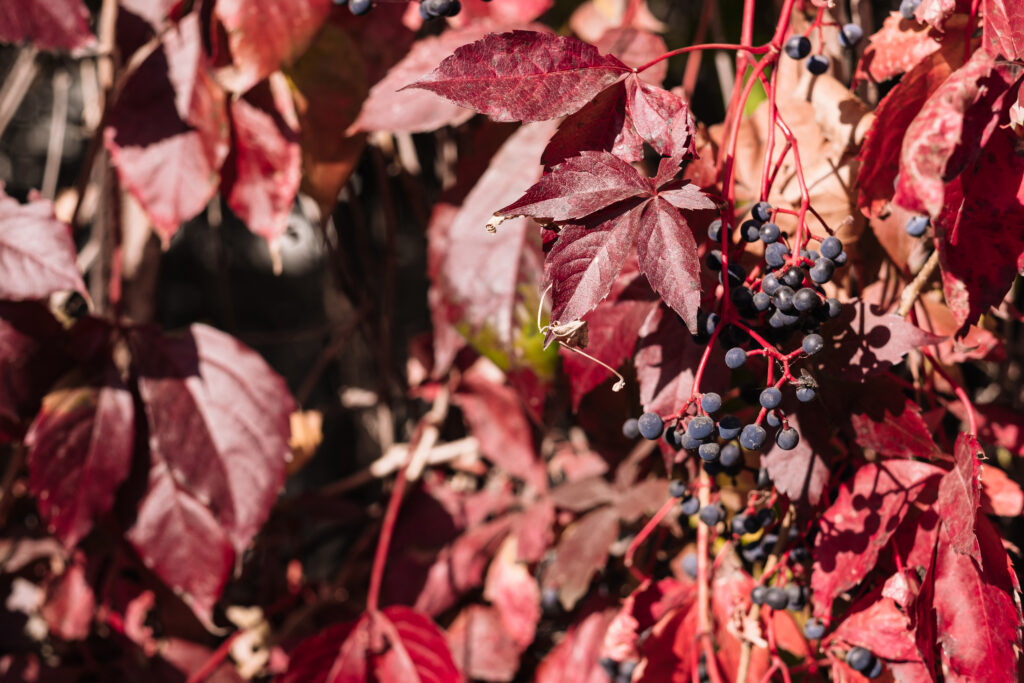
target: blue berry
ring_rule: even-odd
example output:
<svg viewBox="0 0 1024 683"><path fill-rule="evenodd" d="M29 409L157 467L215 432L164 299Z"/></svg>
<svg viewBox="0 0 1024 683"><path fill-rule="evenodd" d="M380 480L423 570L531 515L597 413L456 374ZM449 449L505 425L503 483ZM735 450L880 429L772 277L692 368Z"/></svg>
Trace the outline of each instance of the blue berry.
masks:
<svg viewBox="0 0 1024 683"><path fill-rule="evenodd" d="M730 286L735 287L742 285L745 280L747 274L745 269L739 263L730 263L728 266L728 277Z"/></svg>
<svg viewBox="0 0 1024 683"><path fill-rule="evenodd" d="M781 233L778 225L774 223L765 223L761 228L759 232L759 236L762 242L769 244L777 242Z"/></svg>
<svg viewBox="0 0 1024 683"><path fill-rule="evenodd" d="M821 351L824 345L822 336L816 333L812 333L804 337L802 344L802 350L809 355L813 355Z"/></svg>
<svg viewBox="0 0 1024 683"><path fill-rule="evenodd" d="M920 237L925 234L930 224L930 220L928 216L924 215L919 215L909 218L906 224L905 229L908 234L913 237Z"/></svg>
<svg viewBox="0 0 1024 683"><path fill-rule="evenodd" d="M749 310L753 304L753 296L750 290L744 286L733 286L730 290L730 297L733 303L742 311Z"/></svg>
<svg viewBox="0 0 1024 683"><path fill-rule="evenodd" d="M850 649L846 656L846 661L848 665L856 671L863 673L871 670L874 665L875 657L870 651L862 647L857 646Z"/></svg>
<svg viewBox="0 0 1024 683"><path fill-rule="evenodd" d="M668 489L670 497L681 498L686 495L687 491L686 483L681 479L674 479L669 484L669 489Z"/></svg>
<svg viewBox="0 0 1024 683"><path fill-rule="evenodd" d="M709 252L705 258L705 264L709 270L716 272L721 271L722 267L722 254L720 250L714 249Z"/></svg>
<svg viewBox="0 0 1024 683"><path fill-rule="evenodd" d="M748 424L743 429L740 436L740 444L745 448L752 451L759 450L764 444L766 437L766 433L763 427L755 424Z"/></svg>
<svg viewBox="0 0 1024 683"><path fill-rule="evenodd" d="M766 604L773 609L778 610L785 609L788 603L788 598L783 588L776 587L770 587L765 594L765 604Z"/></svg>
<svg viewBox="0 0 1024 683"><path fill-rule="evenodd" d="M829 297L826 301L828 316L829 319L834 319L838 317L842 314L842 305L840 301L833 297Z"/></svg>
<svg viewBox="0 0 1024 683"><path fill-rule="evenodd" d="M695 553L688 553L682 557L681 565L682 571L688 576L695 579L697 577L698 567L698 559Z"/></svg>
<svg viewBox="0 0 1024 683"><path fill-rule="evenodd" d="M737 514L731 520L730 525L733 535L738 536L742 536L747 533L746 528L746 523L749 518L743 514Z"/></svg>
<svg viewBox="0 0 1024 683"><path fill-rule="evenodd" d="M782 397L781 391L775 387L768 387L761 392L759 398L760 405L764 408L771 410L775 409L780 404Z"/></svg>
<svg viewBox="0 0 1024 683"><path fill-rule="evenodd" d="M743 560L751 564L762 560L765 556L765 551L759 542L742 547L740 552Z"/></svg>
<svg viewBox="0 0 1024 683"><path fill-rule="evenodd" d="M847 23L840 29L839 38L840 43L843 47L850 48L854 47L863 37L863 31L859 25L851 23Z"/></svg>
<svg viewBox="0 0 1024 683"><path fill-rule="evenodd" d="M778 412L773 410L766 413L766 423L770 427L779 427L781 424L781 418Z"/></svg>
<svg viewBox="0 0 1024 683"><path fill-rule="evenodd" d="M827 258L834 259L842 252L843 248L842 242L837 238L833 236L829 236L820 244L820 254Z"/></svg>
<svg viewBox="0 0 1024 683"><path fill-rule="evenodd" d="M833 259L832 259L836 266L839 267L843 266L847 263L848 257L847 251L843 250Z"/></svg>
<svg viewBox="0 0 1024 683"><path fill-rule="evenodd" d="M770 268L779 268L785 263L785 259L790 253L788 247L784 244L780 242L776 242L767 246L765 253L765 261Z"/></svg>
<svg viewBox="0 0 1024 683"><path fill-rule="evenodd" d="M771 299L769 295L762 291L763 292L758 292L752 295L751 302L754 309L759 312L767 311L771 304Z"/></svg>
<svg viewBox="0 0 1024 683"><path fill-rule="evenodd" d="M640 435L638 423L638 420L634 418L630 418L625 421L622 426L622 434L628 439L636 439Z"/></svg>
<svg viewBox="0 0 1024 683"><path fill-rule="evenodd" d="M352 14L356 16L364 15L372 9L373 5L373 0L350 0L348 3L349 9Z"/></svg>
<svg viewBox="0 0 1024 683"><path fill-rule="evenodd" d="M742 424L739 418L733 415L728 415L721 418L718 423L718 428L719 436L724 440L730 440L736 438L739 434L742 428Z"/></svg>
<svg viewBox="0 0 1024 683"><path fill-rule="evenodd" d="M725 356L725 364L731 369L737 369L741 367L745 364L747 356L746 351L739 347L734 347L727 352Z"/></svg>
<svg viewBox="0 0 1024 683"><path fill-rule="evenodd" d="M806 605L807 597L807 589L794 583L788 583L784 589L788 599L787 606L788 610L800 610Z"/></svg>
<svg viewBox="0 0 1024 683"><path fill-rule="evenodd" d="M788 311L793 310L795 293L791 287L784 285L779 288L772 297L772 301L778 310L783 311Z"/></svg>
<svg viewBox="0 0 1024 683"><path fill-rule="evenodd" d="M776 518L775 511L771 508L763 508L757 512L756 518L760 529L764 529L768 528L775 522Z"/></svg>
<svg viewBox="0 0 1024 683"><path fill-rule="evenodd" d="M816 292L812 289L805 287L797 291L793 298L793 305L797 311L805 312L814 309L821 302Z"/></svg>
<svg viewBox="0 0 1024 683"><path fill-rule="evenodd" d="M713 433L714 429L714 422L710 417L704 416L697 416L691 419L687 427L687 434L694 439L701 440L705 439Z"/></svg>
<svg viewBox="0 0 1024 683"><path fill-rule="evenodd" d="M739 463L742 454L738 446L734 443L729 443L721 448L719 460L720 464L724 467L732 467Z"/></svg>
<svg viewBox="0 0 1024 683"><path fill-rule="evenodd" d="M797 398L800 402L808 402L814 399L816 392L812 387L806 386L801 386L797 388L795 393Z"/></svg>
<svg viewBox="0 0 1024 683"><path fill-rule="evenodd" d="M721 239L721 232L723 223L721 218L716 218L708 225L707 234L710 241L719 242Z"/></svg>
<svg viewBox="0 0 1024 683"><path fill-rule="evenodd" d="M708 526L713 526L719 523L725 515L721 507L717 505L708 505L701 508L699 515L699 519Z"/></svg>
<svg viewBox="0 0 1024 683"><path fill-rule="evenodd" d="M755 204L751 210L751 214L754 219L762 223L769 221L771 217L772 207L768 202L761 201Z"/></svg>
<svg viewBox="0 0 1024 683"><path fill-rule="evenodd" d="M916 19L915 14L916 10L920 4L921 0L902 0L900 4L899 11L901 15L904 19L912 21Z"/></svg>
<svg viewBox="0 0 1024 683"><path fill-rule="evenodd" d="M820 639L826 632L826 627L823 622L816 618L811 618L804 624L804 634L807 639L812 640Z"/></svg>
<svg viewBox="0 0 1024 683"><path fill-rule="evenodd" d="M772 487L772 480L767 468L762 468L758 471L756 483L757 487L761 489Z"/></svg>
<svg viewBox="0 0 1024 683"><path fill-rule="evenodd" d="M769 325L774 328L779 329L785 328L796 324L800 319L798 315L791 315L780 310L776 310L769 319Z"/></svg>
<svg viewBox="0 0 1024 683"><path fill-rule="evenodd" d="M715 413L722 407L722 399L720 395L714 392L710 392L703 395L701 399L701 408L707 413Z"/></svg>
<svg viewBox="0 0 1024 683"><path fill-rule="evenodd" d="M762 585L756 585L751 593L751 601L756 605L763 605L765 602L768 589Z"/></svg>
<svg viewBox="0 0 1024 683"><path fill-rule="evenodd" d="M782 285L774 274L768 273L762 280L761 287L762 291L770 296L774 294Z"/></svg>
<svg viewBox="0 0 1024 683"><path fill-rule="evenodd" d="M697 513L700 508L700 504L699 499L695 496L689 496L682 501L680 509L681 513L686 516L690 516Z"/></svg>
<svg viewBox="0 0 1024 683"><path fill-rule="evenodd" d="M866 678L873 679L879 677L882 673L884 667L882 660L876 657L874 664L869 671L865 673Z"/></svg>
<svg viewBox="0 0 1024 683"><path fill-rule="evenodd" d="M707 315L705 321L704 330L707 335L712 335L717 327L720 319L717 313L711 313Z"/></svg>
<svg viewBox="0 0 1024 683"><path fill-rule="evenodd" d="M718 459L720 452L720 447L717 443L711 442L713 443L705 443L700 445L698 451L699 457L706 462L714 461Z"/></svg>
<svg viewBox="0 0 1024 683"><path fill-rule="evenodd" d="M673 449L678 450L681 446L681 436L674 427L665 430L664 435L664 439L667 445Z"/></svg>
<svg viewBox="0 0 1024 683"><path fill-rule="evenodd" d="M684 433L680 439L680 444L681 448L690 451L697 450L701 444L701 441L692 437L688 434Z"/></svg>
<svg viewBox="0 0 1024 683"><path fill-rule="evenodd" d="M784 46L785 53L792 59L802 59L808 56L811 50L811 42L806 36L798 35L794 35L787 40Z"/></svg>
<svg viewBox="0 0 1024 683"><path fill-rule="evenodd" d="M835 269L835 265L829 258L821 257L815 261L814 266L810 269L808 274L813 281L818 284L823 284L831 280Z"/></svg>
<svg viewBox="0 0 1024 683"><path fill-rule="evenodd" d="M800 268L791 267L783 274L782 279L783 284L795 289L803 283L804 279L804 275Z"/></svg>
<svg viewBox="0 0 1024 683"><path fill-rule="evenodd" d="M661 417L654 413L649 412L641 415L638 421L638 428L640 433L645 439L652 440L658 439L662 434L664 430L664 423Z"/></svg>
<svg viewBox="0 0 1024 683"><path fill-rule="evenodd" d="M795 428L789 427L779 431L776 435L776 444L783 450L791 450L795 448L799 441L799 435Z"/></svg>
<svg viewBox="0 0 1024 683"><path fill-rule="evenodd" d="M761 222L751 219L741 224L741 234L746 242L751 243L758 241L760 238L760 234Z"/></svg>
<svg viewBox="0 0 1024 683"><path fill-rule="evenodd" d="M806 62L806 67L811 74L820 75L826 72L829 67L829 59L824 55L811 55Z"/></svg>

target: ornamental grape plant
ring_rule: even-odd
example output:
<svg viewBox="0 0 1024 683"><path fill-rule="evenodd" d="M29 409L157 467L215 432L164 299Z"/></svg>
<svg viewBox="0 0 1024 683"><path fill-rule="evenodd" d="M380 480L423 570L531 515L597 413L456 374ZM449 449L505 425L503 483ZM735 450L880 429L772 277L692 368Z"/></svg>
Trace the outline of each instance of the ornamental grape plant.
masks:
<svg viewBox="0 0 1024 683"><path fill-rule="evenodd" d="M1017 0L704 0L5 0L0 6L0 565L0 681L155 681L643 683L894 680L902 683L1021 680L1024 480L1024 318L1019 277L1024 271L1024 7ZM21 162L39 139L39 165Z"/></svg>

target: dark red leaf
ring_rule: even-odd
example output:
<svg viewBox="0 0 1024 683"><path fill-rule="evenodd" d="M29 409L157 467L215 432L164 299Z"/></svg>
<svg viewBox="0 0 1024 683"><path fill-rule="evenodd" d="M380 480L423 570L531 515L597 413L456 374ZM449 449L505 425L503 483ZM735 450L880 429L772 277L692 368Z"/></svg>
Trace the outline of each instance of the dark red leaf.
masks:
<svg viewBox="0 0 1024 683"><path fill-rule="evenodd" d="M798 430L801 437L796 447L786 451L773 442L766 454L761 457L762 464L767 470L776 488L794 500L805 499L813 505L817 504L828 481L830 473L828 458L831 433L830 421L819 406L803 404L794 411L788 412L787 417L790 426Z"/></svg>
<svg viewBox="0 0 1024 683"><path fill-rule="evenodd" d="M652 515L659 509L668 498L668 480L656 477L651 477L620 491L615 504L615 508L624 522L629 523L635 522L644 515Z"/></svg>
<svg viewBox="0 0 1024 683"><path fill-rule="evenodd" d="M646 203L640 222L637 247L639 268L654 289L661 297L683 320L693 333L697 330L697 313L700 303L700 272L701 268L693 235L682 212L675 208L663 194Z"/></svg>
<svg viewBox="0 0 1024 683"><path fill-rule="evenodd" d="M981 506L984 513L1006 517L1016 517L1024 513L1024 493L1019 484L1008 477L1005 472L993 465L987 465L982 467L981 476Z"/></svg>
<svg viewBox="0 0 1024 683"><path fill-rule="evenodd" d="M943 656L953 673L967 680L1012 680L1016 678L1018 656L1013 647L1020 644L1018 615L1013 596L991 580L987 562L983 571L971 556L959 553L951 544L940 543L936 560L934 603L939 643L943 651Z"/></svg>
<svg viewBox="0 0 1024 683"><path fill-rule="evenodd" d="M615 618L609 626L604 641L602 655L619 662L640 659L638 647L641 643L641 636L672 612L686 612L691 609L697 596L696 584L691 581L680 582L669 577L656 582L648 580L641 584L627 597ZM650 649L643 643L647 655L657 658L669 653L657 652L658 648Z"/></svg>
<svg viewBox="0 0 1024 683"><path fill-rule="evenodd" d="M549 494L551 500L557 507L575 512L584 512L598 506L608 504L615 500L617 491L601 476L595 476L568 482L552 489Z"/></svg>
<svg viewBox="0 0 1024 683"><path fill-rule="evenodd" d="M610 679L598 662L605 633L616 612L615 608L608 609L591 611L571 626L565 636L541 662L537 669L534 679L535 683L610 683Z"/></svg>
<svg viewBox="0 0 1024 683"><path fill-rule="evenodd" d="M225 106L225 95L208 72L202 48L198 15L192 12L165 33L160 47L131 74L111 111L104 139L122 183L143 206L163 240L169 240L181 224L201 212L218 189L218 171L229 151L229 128Z"/></svg>
<svg viewBox="0 0 1024 683"><path fill-rule="evenodd" d="M0 299L12 300L45 299L55 292L66 291L86 292L76 261L77 251L68 226L56 219L51 202L36 198L23 206L5 194L0 183Z"/></svg>
<svg viewBox="0 0 1024 683"><path fill-rule="evenodd" d="M695 135L695 125L687 105L680 97L657 86L644 82L636 76L630 76L626 81L627 100L626 109L637 133L660 154L667 157L680 157L689 156L694 153Z"/></svg>
<svg viewBox="0 0 1024 683"><path fill-rule="evenodd" d="M875 566L880 552L908 512L911 504L927 485L933 485L941 470L930 464L906 460L889 460L879 464L868 464L860 468L851 484L842 486L835 501L824 514L815 546L815 560L811 582L816 616L830 617L832 604L836 596L858 584Z"/></svg>
<svg viewBox="0 0 1024 683"><path fill-rule="evenodd" d="M75 545L92 530L94 521L112 508L117 489L129 474L134 450L135 419L133 395L121 380L117 369L112 366L101 373L95 384L58 389L47 396L26 437L28 449L29 489L36 498L40 513L48 523L50 532L70 548Z"/></svg>
<svg viewBox="0 0 1024 683"><path fill-rule="evenodd" d="M631 254L639 232L645 205L640 203L622 214L616 214L592 227L581 225L564 225L546 260L546 279L550 282L552 303L551 320L563 323L581 319L597 307L608 294Z"/></svg>
<svg viewBox="0 0 1024 683"><path fill-rule="evenodd" d="M232 209L251 231L267 239L276 270L280 270L278 239L285 231L299 185L301 170L301 152L298 140L298 122L289 90L283 77L274 77L258 85L243 97L232 99L229 105L235 146L225 166L222 188Z"/></svg>
<svg viewBox="0 0 1024 683"><path fill-rule="evenodd" d="M277 679L277 683L334 683L334 677L328 677L333 670L345 671L350 678L341 680L350 681L363 681L366 676L366 662L364 656L368 641L365 617L357 621L334 625L303 641L290 653L287 671Z"/></svg>
<svg viewBox="0 0 1024 683"><path fill-rule="evenodd" d="M471 604L461 611L448 628L447 641L456 665L466 676L474 680L501 682L513 680L519 668L520 649L505 628L498 611L494 608L476 604Z"/></svg>
<svg viewBox="0 0 1024 683"><path fill-rule="evenodd" d="M636 131L626 108L626 84L619 82L605 89L579 110L564 119L543 153L542 158L545 168L549 169L586 150L609 152L627 162L636 162L643 158L642 139Z"/></svg>
<svg viewBox="0 0 1024 683"><path fill-rule="evenodd" d="M940 48L941 44L933 30L926 25L904 19L898 12L891 12L884 21L882 28L870 37L857 68L855 79L869 78L877 84L909 71L931 54Z"/></svg>
<svg viewBox="0 0 1024 683"><path fill-rule="evenodd" d="M232 67L223 69L218 78L230 89L239 93L245 92L284 64L289 63L302 54L328 15L331 5L331 0L217 0L213 11L223 26L231 53Z"/></svg>
<svg viewBox="0 0 1024 683"><path fill-rule="evenodd" d="M541 617L540 588L525 564L518 560L517 542L514 536L508 536L491 563L485 580L483 596L494 605L500 618L502 629L515 644L519 652L525 650L533 641L537 625Z"/></svg>
<svg viewBox="0 0 1024 683"><path fill-rule="evenodd" d="M77 551L59 579L48 587L47 600L40 611L47 624L49 633L65 640L81 640L86 638L90 632L95 609L95 596L86 576L85 556Z"/></svg>
<svg viewBox="0 0 1024 683"><path fill-rule="evenodd" d="M632 70L613 56L600 56L596 48L573 38L529 31L514 31L509 33L491 34L476 42L459 48L430 74L409 86L430 90L460 105L486 114L499 121L539 121L563 116L578 110L602 90Z"/></svg>
<svg viewBox="0 0 1024 683"><path fill-rule="evenodd" d="M283 380L255 353L230 336L208 327L195 324L184 337L167 338L146 327L132 330L129 341L140 394L146 410L150 453L149 487L139 505L135 522L126 535L146 563L169 585L184 592L187 600L200 617L208 617L232 568L236 554L243 551L266 519L284 481L289 450L289 416L295 405Z"/></svg>
<svg viewBox="0 0 1024 683"><path fill-rule="evenodd" d="M376 683L456 683L463 680L455 665L442 633L430 618L407 607L393 606L382 610L382 631L391 646L380 655L373 658ZM340 674L345 675L345 670L339 669Z"/></svg>
<svg viewBox="0 0 1024 683"><path fill-rule="evenodd" d="M920 407L908 399L902 399L890 406L883 405L873 413L852 414L850 418L857 435L857 442L862 448L872 450L881 455L892 458L897 457L932 459L942 457L941 452L935 444L930 430L922 417Z"/></svg>
<svg viewBox="0 0 1024 683"><path fill-rule="evenodd" d="M960 433L954 448L954 468L942 477L939 487L935 510L941 519L946 535L945 540L958 552L970 555L980 562L980 551L974 529L974 523L980 503L980 457L985 456L975 437L966 433Z"/></svg>
<svg viewBox="0 0 1024 683"><path fill-rule="evenodd" d="M543 584L558 589L560 601L566 610L571 610L586 593L594 574L606 565L609 548L619 535L618 513L612 507L601 507L585 515L564 530L557 546L555 559L545 572Z"/></svg>
<svg viewBox="0 0 1024 683"><path fill-rule="evenodd" d="M1019 3L1012 0L984 0L982 7L983 19L982 23L984 44L995 53L1012 60L1024 59L1024 10Z"/></svg>
<svg viewBox="0 0 1024 683"><path fill-rule="evenodd" d="M451 399L460 407L473 435L477 438L482 454L508 473L532 484L541 490L547 487L534 447L532 429L516 392L504 383L502 375L489 361L480 360L464 373L460 385Z"/></svg>
<svg viewBox="0 0 1024 683"><path fill-rule="evenodd" d="M550 546L554 536L552 531L555 515L554 505L548 500L542 499L527 507L518 520L516 532L517 536L517 543L518 561L527 562L535 562L540 560Z"/></svg>
<svg viewBox="0 0 1024 683"><path fill-rule="evenodd" d="M31 42L43 50L73 50L89 46L96 41L89 27L90 18L88 8L82 0L14 0L0 5L0 42Z"/></svg>
<svg viewBox="0 0 1024 683"><path fill-rule="evenodd" d="M653 189L649 179L643 177L632 166L610 153L601 151L584 151L578 156L571 157L547 173L519 199L494 213L501 216L530 216L542 222L559 221L579 221L616 203L638 196L649 196Z"/></svg>

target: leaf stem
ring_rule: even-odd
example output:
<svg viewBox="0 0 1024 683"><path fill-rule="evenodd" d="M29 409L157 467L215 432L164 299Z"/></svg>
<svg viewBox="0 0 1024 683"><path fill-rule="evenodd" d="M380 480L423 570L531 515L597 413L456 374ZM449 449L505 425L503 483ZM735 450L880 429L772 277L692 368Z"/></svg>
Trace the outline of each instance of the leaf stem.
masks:
<svg viewBox="0 0 1024 683"><path fill-rule="evenodd" d="M635 73L640 73L655 65L672 57L678 55L701 50L723 49L724 50L738 50L755 54L765 54L771 50L770 45L759 46L755 47L737 44L721 43L706 43L681 48L665 53L643 65L634 69Z"/></svg>

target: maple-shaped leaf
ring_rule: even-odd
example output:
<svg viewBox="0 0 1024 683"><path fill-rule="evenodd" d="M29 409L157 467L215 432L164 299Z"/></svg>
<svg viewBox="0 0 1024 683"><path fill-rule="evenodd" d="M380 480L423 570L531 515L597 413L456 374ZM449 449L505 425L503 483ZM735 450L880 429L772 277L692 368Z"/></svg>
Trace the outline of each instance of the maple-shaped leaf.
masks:
<svg viewBox="0 0 1024 683"><path fill-rule="evenodd" d="M592 511L571 524L563 531L555 552L555 559L545 572L543 584L558 589L560 602L566 610L571 610L586 593L594 574L607 564L608 550L617 538L619 531L619 514L611 507L605 506Z"/></svg>
<svg viewBox="0 0 1024 683"><path fill-rule="evenodd" d="M285 232L299 186L301 171L301 154L298 138L298 123L288 85L279 73L264 81L241 97L232 99L229 105L234 141L232 152L224 166L222 188L232 209L251 231L267 240L276 271L280 271L279 238Z"/></svg>
<svg viewBox="0 0 1024 683"><path fill-rule="evenodd" d="M1002 56L1010 60L1018 60L1024 57L1024 10L1019 3L1012 0L985 0L982 4L983 18L982 22L983 36L983 44L994 53Z"/></svg>
<svg viewBox="0 0 1024 683"><path fill-rule="evenodd" d="M182 337L165 337L148 327L131 330L129 344L148 427L150 459L149 483L127 537L143 559L167 584L182 591L198 616L208 618L238 555L244 550L267 517L284 481L293 401L284 382L259 355L230 336L206 326L195 325Z"/></svg>
<svg viewBox="0 0 1024 683"><path fill-rule="evenodd" d="M444 636L431 619L405 606L390 606L378 612L365 614L357 621L333 626L299 644L289 656L288 670L277 679L278 683L412 683L456 683L463 680L448 649Z"/></svg>
<svg viewBox="0 0 1024 683"><path fill-rule="evenodd" d="M858 64L855 75L856 82L868 77L877 84L909 71L925 58L940 48L939 34L926 25L906 20L897 12L890 12L883 22L882 28L871 36Z"/></svg>
<svg viewBox="0 0 1024 683"><path fill-rule="evenodd" d="M513 681L519 668L521 648L506 629L497 608L472 603L462 610L447 629L447 642L454 661L460 671L470 679L498 682Z"/></svg>
<svg viewBox="0 0 1024 683"><path fill-rule="evenodd" d="M29 489L36 498L41 516L47 521L51 533L68 547L74 546L89 533L95 520L112 509L117 489L129 474L134 450L135 421L133 395L122 381L116 368L111 365L99 373L98 381L88 385L58 388L44 398L42 407L26 436L28 451Z"/></svg>
<svg viewBox="0 0 1024 683"><path fill-rule="evenodd" d="M180 224L201 212L217 191L219 170L229 151L229 132L224 93L209 73L203 52L198 15L192 12L162 35L161 45L130 76L111 110L104 140L122 183L140 203L165 243L176 232Z"/></svg>
<svg viewBox="0 0 1024 683"><path fill-rule="evenodd" d="M25 206L4 193L0 182L0 299L12 300L45 299L55 292L74 291L85 293L86 289L76 262L77 251L69 227L55 217L52 203L35 197Z"/></svg>
<svg viewBox="0 0 1024 683"><path fill-rule="evenodd" d="M11 0L0 5L0 42L17 43L29 41L43 50L73 50L89 46L96 41L89 27L90 17L88 8L82 0Z"/></svg>
<svg viewBox="0 0 1024 683"><path fill-rule="evenodd" d="M587 151L562 163L546 174L517 201L497 211L494 215L506 217L527 215L543 221L566 222L547 257L546 276L552 284L552 321L566 322L580 319L606 297L632 249L636 244L640 272L644 274L655 291L694 329L700 297L700 267L694 238L682 211L712 210L716 205L694 185L678 186L670 180L656 187L654 182L614 155L604 151Z"/></svg>
<svg viewBox="0 0 1024 683"><path fill-rule="evenodd" d="M831 613L832 603L836 596L856 585L874 568L880 552L908 512L913 502L927 486L933 485L943 471L931 464L907 460L888 460L879 464L868 464L860 468L851 483L841 487L836 500L824 513L814 552L815 561L811 579L815 615L827 618Z"/></svg>
<svg viewBox="0 0 1024 683"><path fill-rule="evenodd" d="M289 63L302 54L327 17L331 7L331 0L216 0L214 12L226 35L233 66L222 69L217 78L233 91L243 93L284 64Z"/></svg>
<svg viewBox="0 0 1024 683"><path fill-rule="evenodd" d="M850 416L851 422L856 432L857 443L863 448L873 450L884 457L900 457L928 459L935 459L943 456L932 438L932 433L922 416L920 406L908 399L904 399L900 396L888 401L886 396L880 396L878 404L871 407L872 413L855 413Z"/></svg>
<svg viewBox="0 0 1024 683"><path fill-rule="evenodd" d="M969 555L961 554L951 544L939 542L936 559L934 606L938 640L951 672L965 680L1014 680L1016 676L1020 638L1020 623L1013 595L998 579L999 572L1007 573L998 567L998 558L985 557L981 566ZM997 547L997 552L1005 557L1005 551Z"/></svg>
<svg viewBox="0 0 1024 683"><path fill-rule="evenodd" d="M540 663L533 679L536 683L608 683L609 679L599 661L603 641L607 630L616 613L616 608L587 609L569 628L565 635Z"/></svg>
<svg viewBox="0 0 1024 683"><path fill-rule="evenodd" d="M974 528L974 524L980 504L980 458L984 456L983 450L975 437L967 433L960 433L954 447L954 466L940 481L935 509L941 519L948 543L958 552L970 555L980 561L980 551Z"/></svg>
<svg viewBox="0 0 1024 683"><path fill-rule="evenodd" d="M508 536L490 564L484 584L483 596L495 606L503 629L519 649L523 650L532 643L541 614L539 586L525 565L517 560L518 551L516 537Z"/></svg>
<svg viewBox="0 0 1024 683"><path fill-rule="evenodd" d="M346 131L358 115L368 89L367 65L360 44L342 29L332 24L326 24L303 55L286 70L294 94L299 126L302 155L302 190L317 200L324 215L333 210L339 194L358 162L365 144L365 135L348 135Z"/></svg>
<svg viewBox="0 0 1024 683"><path fill-rule="evenodd" d="M476 42L460 47L431 73L407 87L422 88L436 93L460 105L488 115L499 121L539 121L560 117L578 110L602 90L633 70L611 55L601 56L596 48L574 38L530 31L490 34Z"/></svg>
<svg viewBox="0 0 1024 683"><path fill-rule="evenodd" d="M862 300L843 304L842 315L827 325L826 348L817 358L817 363L825 372L856 381L885 370L902 361L907 352L915 348L938 343L944 339L924 331L905 319L893 314L887 314L884 309Z"/></svg>

